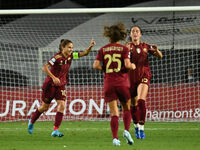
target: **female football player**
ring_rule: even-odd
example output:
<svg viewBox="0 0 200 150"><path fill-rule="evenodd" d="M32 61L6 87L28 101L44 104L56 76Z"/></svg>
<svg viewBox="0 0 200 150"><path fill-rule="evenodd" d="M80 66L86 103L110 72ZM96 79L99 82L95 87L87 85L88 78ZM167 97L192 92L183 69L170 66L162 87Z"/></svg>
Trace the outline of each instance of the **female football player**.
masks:
<svg viewBox="0 0 200 150"><path fill-rule="evenodd" d="M73 45L72 41L65 39L64 39L60 41L59 49L60 51L53 56L43 67L43 71L47 74L47 76L43 84L42 91L42 104L32 115L31 119L29 119L28 130L28 132L32 135L33 131L34 124L43 112L47 111L49 107L52 100L55 99L57 103L57 112L55 118L55 122L53 131L51 135L55 137L56 136L60 137L65 136L58 130L62 121L64 109L65 109L65 105L66 93L65 86L68 82L68 73L71 63L73 59L77 59L80 57L86 56L91 50L94 45L95 45L95 41L91 39L90 45L87 49L81 52L73 52Z"/></svg>
<svg viewBox="0 0 200 150"><path fill-rule="evenodd" d="M101 48L99 51L95 61L94 60L93 68L99 70L103 70L104 72L104 97L109 106L111 115L111 122L110 122L113 139L113 145L118 146L120 146L120 141L118 138L118 130L119 122L118 124L119 117L119 113L117 105L119 100L122 106L123 110L123 117L124 125L125 131L124 129L123 135L125 138L128 144L132 145L133 144L133 140L129 132L130 124L131 122L130 103L131 102L129 89L130 85L128 77L128 71L127 69L131 70L135 69L135 65L132 63L130 63L129 52L128 48L121 44L120 43L121 40L125 40L127 34L126 30L125 25L121 23L118 23L111 26L105 26L104 29L104 36L108 38L109 39L109 43Z"/></svg>
<svg viewBox="0 0 200 150"><path fill-rule="evenodd" d="M148 54L150 53L159 58L163 57L162 53L158 49L156 45L148 44L141 41L140 39L142 35L141 30L139 26L133 26L131 29L130 33L130 37L131 41L127 43L126 44L126 45L129 49L131 53L130 57L132 64L133 62L136 66L136 70L131 70L129 74L131 87L130 85L131 99L132 103L131 104L131 111L132 117L134 124L135 130L135 134L136 138L141 139L145 139L144 128L146 113L146 109L145 102L147 97L151 76L151 71L149 65L148 58Z"/></svg>

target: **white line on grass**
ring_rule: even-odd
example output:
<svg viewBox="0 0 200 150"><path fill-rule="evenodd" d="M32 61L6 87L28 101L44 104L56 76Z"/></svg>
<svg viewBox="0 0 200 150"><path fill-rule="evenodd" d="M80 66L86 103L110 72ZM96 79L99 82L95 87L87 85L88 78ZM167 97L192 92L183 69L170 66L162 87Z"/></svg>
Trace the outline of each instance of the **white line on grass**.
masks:
<svg viewBox="0 0 200 150"><path fill-rule="evenodd" d="M145 128L145 130L150 131L155 130L159 131L160 129L160 131L164 130L173 131L199 131L200 129L200 128ZM101 131L103 130L108 131L106 130L110 130L110 128L60 128L60 130L75 131L85 131L92 130L96 131L101 130ZM0 131L8 131L23 130L27 130L27 128L0 128ZM36 126L36 130L47 131L51 130L51 128L37 128ZM119 128L119 130L124 130L123 128Z"/></svg>

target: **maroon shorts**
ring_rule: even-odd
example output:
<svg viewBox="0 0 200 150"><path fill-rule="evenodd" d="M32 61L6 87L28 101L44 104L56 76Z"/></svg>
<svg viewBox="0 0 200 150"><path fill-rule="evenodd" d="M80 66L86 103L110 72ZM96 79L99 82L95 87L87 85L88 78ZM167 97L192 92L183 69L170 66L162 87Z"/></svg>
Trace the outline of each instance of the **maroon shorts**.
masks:
<svg viewBox="0 0 200 150"><path fill-rule="evenodd" d="M104 96L105 100L107 103L112 101L115 100L119 99L120 102L127 102L130 98L130 94L129 89L130 91L129 87L119 86L110 86L112 87L107 86L105 87L104 88Z"/></svg>
<svg viewBox="0 0 200 150"><path fill-rule="evenodd" d="M50 86L46 86L43 90L42 95L42 101L47 104L50 104L53 99L60 100L61 100L65 101L66 97L66 94L65 85L59 86L54 86L48 85Z"/></svg>
<svg viewBox="0 0 200 150"><path fill-rule="evenodd" d="M142 84L147 84L149 88L150 83L150 79L146 78L143 78L137 82L133 83L131 83L130 91L131 95L131 98L133 98L137 96L137 89L139 85L139 84L144 83Z"/></svg>

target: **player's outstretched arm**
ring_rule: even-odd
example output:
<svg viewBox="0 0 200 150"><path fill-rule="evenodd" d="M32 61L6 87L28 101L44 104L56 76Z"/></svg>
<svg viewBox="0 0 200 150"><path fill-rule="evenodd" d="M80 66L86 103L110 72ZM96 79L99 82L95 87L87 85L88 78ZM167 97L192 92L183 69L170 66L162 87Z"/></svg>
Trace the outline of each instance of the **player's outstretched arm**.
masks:
<svg viewBox="0 0 200 150"><path fill-rule="evenodd" d="M88 55L94 45L96 45L95 41L92 39L88 48L85 50L81 52L79 52L79 57L82 57Z"/></svg>
<svg viewBox="0 0 200 150"><path fill-rule="evenodd" d="M154 56L159 57L157 58L162 58L163 56L161 51L157 49L159 48L155 45L151 45L151 47L154 51Z"/></svg>
<svg viewBox="0 0 200 150"><path fill-rule="evenodd" d="M95 60L93 64L93 68L97 70L102 70L102 68L101 64L99 60Z"/></svg>

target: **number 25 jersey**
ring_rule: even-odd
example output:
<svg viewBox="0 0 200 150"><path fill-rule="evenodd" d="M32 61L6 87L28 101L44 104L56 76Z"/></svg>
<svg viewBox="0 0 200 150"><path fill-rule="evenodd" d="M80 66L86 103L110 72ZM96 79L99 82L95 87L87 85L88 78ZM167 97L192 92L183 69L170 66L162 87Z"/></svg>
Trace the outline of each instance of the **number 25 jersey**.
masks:
<svg viewBox="0 0 200 150"><path fill-rule="evenodd" d="M128 72L125 67L124 63L124 59L128 58L129 60L130 56L128 48L123 45L114 43L112 43L104 46L100 49L97 56L96 55L96 60L99 60L102 64L104 72L104 86L125 86L129 87L130 85L128 77Z"/></svg>

